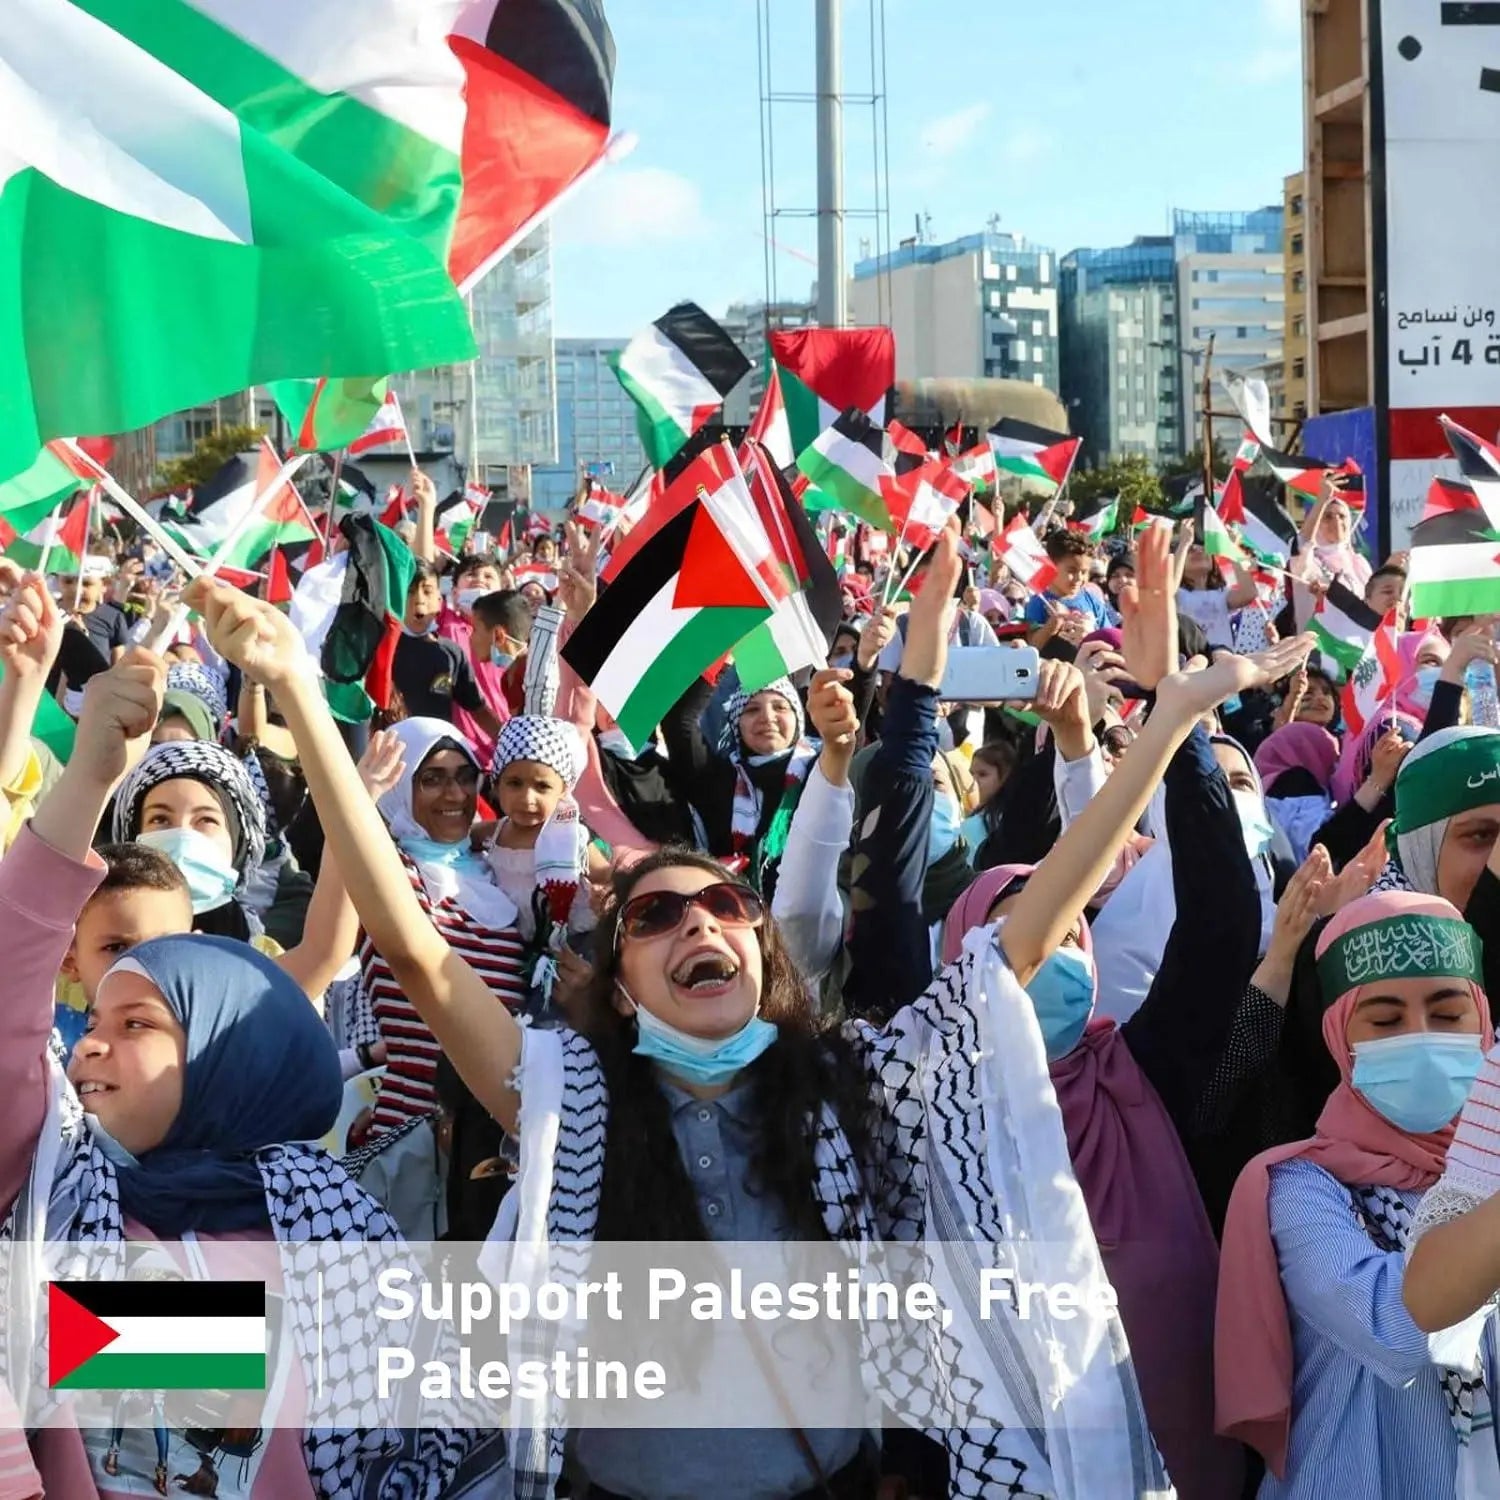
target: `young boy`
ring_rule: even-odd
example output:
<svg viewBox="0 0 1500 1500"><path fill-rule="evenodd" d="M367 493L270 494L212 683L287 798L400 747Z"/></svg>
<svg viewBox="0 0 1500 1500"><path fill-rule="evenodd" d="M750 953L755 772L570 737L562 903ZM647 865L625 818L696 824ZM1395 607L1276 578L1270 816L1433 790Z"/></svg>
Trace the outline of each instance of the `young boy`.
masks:
<svg viewBox="0 0 1500 1500"><path fill-rule="evenodd" d="M452 722L455 705L467 711L488 736L497 734L501 722L485 700L471 668L468 653L452 641L439 638L436 632L442 601L435 566L420 560L408 594L405 616L405 630L395 652L392 676L408 716L438 718Z"/></svg>
<svg viewBox="0 0 1500 1500"><path fill-rule="evenodd" d="M1099 594L1088 586L1093 548L1083 536L1068 531L1057 531L1046 537L1045 550L1056 571L1056 578L1044 592L1033 596L1027 604L1025 620L1032 627L1027 638L1032 647L1042 648L1059 634L1075 646L1089 633L1106 627L1109 622L1107 607Z"/></svg>

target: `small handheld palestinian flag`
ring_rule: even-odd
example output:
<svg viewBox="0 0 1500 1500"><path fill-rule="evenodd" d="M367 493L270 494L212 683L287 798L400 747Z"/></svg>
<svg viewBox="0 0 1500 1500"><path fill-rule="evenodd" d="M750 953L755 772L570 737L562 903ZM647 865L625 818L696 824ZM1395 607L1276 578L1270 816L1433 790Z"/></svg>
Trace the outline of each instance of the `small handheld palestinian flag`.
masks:
<svg viewBox="0 0 1500 1500"><path fill-rule="evenodd" d="M1287 513L1265 490L1270 481L1261 482L1236 467L1231 471L1218 502L1218 514L1227 523L1238 528L1246 545L1258 558L1283 568L1297 549L1298 528Z"/></svg>
<svg viewBox="0 0 1500 1500"><path fill-rule="evenodd" d="M1205 507L1203 514L1203 547L1210 556L1242 565L1247 561L1245 550L1235 539L1219 513L1210 507Z"/></svg>
<svg viewBox="0 0 1500 1500"><path fill-rule="evenodd" d="M1320 653L1337 663L1342 673L1352 672L1359 666L1381 624L1381 616L1342 583L1335 579L1320 600L1310 623L1312 632L1317 636Z"/></svg>
<svg viewBox="0 0 1500 1500"><path fill-rule="evenodd" d="M1411 610L1417 618L1500 613L1500 536L1481 509L1463 509L1440 514L1418 524L1411 533L1408 571Z"/></svg>
<svg viewBox="0 0 1500 1500"><path fill-rule="evenodd" d="M1500 450L1444 415L1438 419L1459 466L1461 474L1476 494L1480 505L1494 525L1500 526Z"/></svg>
<svg viewBox="0 0 1500 1500"><path fill-rule="evenodd" d="M1005 417L989 430L988 440L999 469L1023 479L1048 482L1060 488L1066 483L1081 448L1082 439Z"/></svg>
<svg viewBox="0 0 1500 1500"><path fill-rule="evenodd" d="M1116 497L1100 497L1076 503L1072 514L1066 521L1067 528L1084 534L1092 541L1097 541L1116 530L1120 498Z"/></svg>
<svg viewBox="0 0 1500 1500"><path fill-rule="evenodd" d="M264 1283L258 1281L54 1281L48 1284L48 1379L52 1389L135 1390L265 1390L267 1336Z"/></svg>

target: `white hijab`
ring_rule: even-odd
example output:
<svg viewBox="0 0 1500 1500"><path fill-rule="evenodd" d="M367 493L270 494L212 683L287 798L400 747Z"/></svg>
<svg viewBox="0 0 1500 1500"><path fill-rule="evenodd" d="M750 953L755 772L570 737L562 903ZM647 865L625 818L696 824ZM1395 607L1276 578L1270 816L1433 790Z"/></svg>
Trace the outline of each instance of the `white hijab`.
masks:
<svg viewBox="0 0 1500 1500"><path fill-rule="evenodd" d="M513 901L495 884L485 859L467 849L467 830L464 841L451 847L458 852L445 858L433 858L435 842L413 815L414 778L429 757L440 748L458 749L477 769L481 769L477 753L465 736L446 720L418 717L398 722L391 729L402 744L404 764L400 781L380 797L377 804L397 844L417 863L428 895L435 901L452 900L478 925L495 931L515 925L517 909Z"/></svg>

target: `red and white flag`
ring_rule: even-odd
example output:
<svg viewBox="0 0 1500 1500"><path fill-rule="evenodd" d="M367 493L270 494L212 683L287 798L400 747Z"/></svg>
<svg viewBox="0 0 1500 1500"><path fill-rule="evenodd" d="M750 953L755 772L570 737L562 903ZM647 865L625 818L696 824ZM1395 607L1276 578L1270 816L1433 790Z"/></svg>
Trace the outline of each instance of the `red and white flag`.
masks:
<svg viewBox="0 0 1500 1500"><path fill-rule="evenodd" d="M969 494L969 486L946 459L936 459L904 475L893 476L882 481L882 497L903 540L919 550L929 548Z"/></svg>
<svg viewBox="0 0 1500 1500"><path fill-rule="evenodd" d="M410 449L410 440L396 392L388 391L382 404L367 430L348 445L348 453L351 458L373 451L390 447L404 446Z"/></svg>
<svg viewBox="0 0 1500 1500"><path fill-rule="evenodd" d="M1397 644L1399 629L1396 609L1386 614L1367 645L1359 662L1351 672L1342 692L1343 715L1349 734L1359 734L1395 690L1403 671Z"/></svg>
<svg viewBox="0 0 1500 1500"><path fill-rule="evenodd" d="M1056 577L1056 569L1048 557L1043 544L1023 514L1018 513L1000 534L995 545L995 552L1012 576L1036 594L1043 592Z"/></svg>

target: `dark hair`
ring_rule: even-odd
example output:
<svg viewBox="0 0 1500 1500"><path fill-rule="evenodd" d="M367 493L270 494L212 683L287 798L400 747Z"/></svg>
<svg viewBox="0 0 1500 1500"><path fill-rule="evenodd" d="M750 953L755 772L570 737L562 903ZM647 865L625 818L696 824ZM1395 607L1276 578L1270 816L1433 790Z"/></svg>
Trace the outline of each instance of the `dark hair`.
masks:
<svg viewBox="0 0 1500 1500"><path fill-rule="evenodd" d="M456 560L453 573L455 584L464 577L487 567L499 569L493 557L490 553L475 553Z"/></svg>
<svg viewBox="0 0 1500 1500"><path fill-rule="evenodd" d="M1049 559L1055 562L1071 557L1089 557L1093 550L1092 545L1083 535L1065 530L1056 530L1049 534L1045 542L1045 549Z"/></svg>
<svg viewBox="0 0 1500 1500"><path fill-rule="evenodd" d="M673 1134L671 1105L649 1060L634 1053L637 1024L614 1009L618 969L616 929L618 914L642 880L658 870L687 867L722 879L733 878L716 859L682 847L667 847L614 876L612 902L596 932L594 978L582 1002L581 1029L595 1047L607 1080L610 1114L597 1238L603 1240L701 1241L708 1238ZM770 915L759 932L763 965L760 1016L778 1026L778 1039L745 1073L757 1138L750 1164L750 1190L777 1200L800 1239L823 1240L827 1233L813 1188L818 1170L814 1154L823 1104L831 1107L861 1164L870 1163L874 1109L860 1062L838 1028L820 1017Z"/></svg>
<svg viewBox="0 0 1500 1500"><path fill-rule="evenodd" d="M419 558L414 560L414 571L408 590L408 596L424 581L438 581L439 573L437 566L429 560Z"/></svg>
<svg viewBox="0 0 1500 1500"><path fill-rule="evenodd" d="M1365 588L1365 597L1368 598L1371 589L1378 579L1385 577L1390 577L1398 579L1404 584L1407 577L1407 570L1397 564L1386 562L1372 572Z"/></svg>
<svg viewBox="0 0 1500 1500"><path fill-rule="evenodd" d="M1109 563L1106 574L1107 579L1124 570L1135 571L1135 559L1132 553L1127 552L1116 555Z"/></svg>
<svg viewBox="0 0 1500 1500"><path fill-rule="evenodd" d="M189 894L187 881L177 866L159 851L147 845L136 843L113 843L100 846L96 851L105 864L106 872L95 894L142 889Z"/></svg>
<svg viewBox="0 0 1500 1500"><path fill-rule="evenodd" d="M1008 741L997 740L987 742L975 749L971 757L971 768L974 761L987 765L997 772L1003 783L1015 769L1018 761L1018 753L1016 747Z"/></svg>
<svg viewBox="0 0 1500 1500"><path fill-rule="evenodd" d="M473 617L491 630L500 629L514 640L528 643L533 621L531 609L519 589L507 589L483 595L473 605Z"/></svg>

